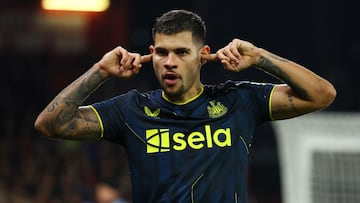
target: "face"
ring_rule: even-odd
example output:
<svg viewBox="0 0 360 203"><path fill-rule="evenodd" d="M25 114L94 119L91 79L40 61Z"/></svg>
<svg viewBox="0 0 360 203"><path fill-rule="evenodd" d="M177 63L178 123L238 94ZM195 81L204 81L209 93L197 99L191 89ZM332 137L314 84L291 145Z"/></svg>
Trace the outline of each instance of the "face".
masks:
<svg viewBox="0 0 360 203"><path fill-rule="evenodd" d="M155 43L153 46L150 46L150 51L153 55L152 60L155 74L167 98L175 102L184 102L196 96L201 90L202 85L200 79L200 71L202 63L201 54L209 54L209 46L202 46L198 43L194 43L191 32L186 31L171 35L156 34L154 39Z"/></svg>

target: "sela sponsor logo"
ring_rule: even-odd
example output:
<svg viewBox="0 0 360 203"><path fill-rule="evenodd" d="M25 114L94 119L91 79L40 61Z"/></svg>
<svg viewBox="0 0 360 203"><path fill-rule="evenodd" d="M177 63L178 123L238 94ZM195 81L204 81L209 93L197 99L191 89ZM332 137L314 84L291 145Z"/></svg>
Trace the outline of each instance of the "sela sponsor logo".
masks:
<svg viewBox="0 0 360 203"><path fill-rule="evenodd" d="M152 153L169 152L173 150L182 151L190 148L195 150L199 150L204 148L223 147L229 147L232 145L231 140L231 132L230 128L212 130L210 125L204 125L204 133L197 131L192 132L188 134L185 134L181 132L177 132L171 133L169 129L150 129L146 130L146 137L147 153Z"/></svg>

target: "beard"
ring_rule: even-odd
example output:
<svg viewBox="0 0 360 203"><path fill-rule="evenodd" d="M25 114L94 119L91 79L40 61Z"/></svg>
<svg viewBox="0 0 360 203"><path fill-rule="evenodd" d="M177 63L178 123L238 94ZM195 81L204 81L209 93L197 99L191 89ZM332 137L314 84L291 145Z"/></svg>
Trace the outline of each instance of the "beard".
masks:
<svg viewBox="0 0 360 203"><path fill-rule="evenodd" d="M163 84L162 87L162 89L166 97L172 100L176 100L175 101L181 98L185 91L185 87L181 84L182 85L175 85L171 86Z"/></svg>

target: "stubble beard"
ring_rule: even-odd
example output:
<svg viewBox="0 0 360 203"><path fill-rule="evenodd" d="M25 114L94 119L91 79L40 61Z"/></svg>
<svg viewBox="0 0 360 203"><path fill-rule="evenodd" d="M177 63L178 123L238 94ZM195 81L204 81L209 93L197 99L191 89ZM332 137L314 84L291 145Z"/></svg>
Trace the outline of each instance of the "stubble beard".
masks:
<svg viewBox="0 0 360 203"><path fill-rule="evenodd" d="M176 100L180 99L183 94L185 90L184 91L184 87L185 86L181 85L177 87L177 85L169 87L168 87L165 85L164 84L162 88L167 98L171 99L172 100Z"/></svg>

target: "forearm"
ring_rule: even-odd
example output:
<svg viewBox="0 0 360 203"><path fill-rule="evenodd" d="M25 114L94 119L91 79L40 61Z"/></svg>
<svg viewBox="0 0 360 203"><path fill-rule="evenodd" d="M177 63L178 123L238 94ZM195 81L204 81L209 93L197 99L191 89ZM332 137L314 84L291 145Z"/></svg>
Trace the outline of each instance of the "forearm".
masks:
<svg viewBox="0 0 360 203"><path fill-rule="evenodd" d="M327 92L333 89L332 85L326 80L308 69L298 64L286 59L282 58L267 51L259 48L259 56L257 62L257 67L262 70L276 77L291 87L291 91L292 90L296 96L304 100L312 101L318 100L319 103L321 99L328 100L328 98L324 98Z"/></svg>
<svg viewBox="0 0 360 203"><path fill-rule="evenodd" d="M94 91L103 83L107 80L107 78L103 72L102 74L102 72L98 66L98 64L95 64L95 65L64 89L59 93L49 105L49 106L48 110L53 109L57 106L56 101L60 101L63 103L69 103L68 105L72 107L77 107L83 103L93 91Z"/></svg>
<svg viewBox="0 0 360 203"><path fill-rule="evenodd" d="M38 117L35 123L35 128L37 129L45 135L49 136L72 139L73 136L75 140L83 135L89 137L100 135L95 128L98 128L98 121L91 116L86 115L90 111L84 111L79 108L92 92L96 90L107 78L105 74L99 69L98 64L95 64L94 66L63 90L55 97L41 113ZM93 131L97 135L92 135ZM85 136L83 139L88 139Z"/></svg>

